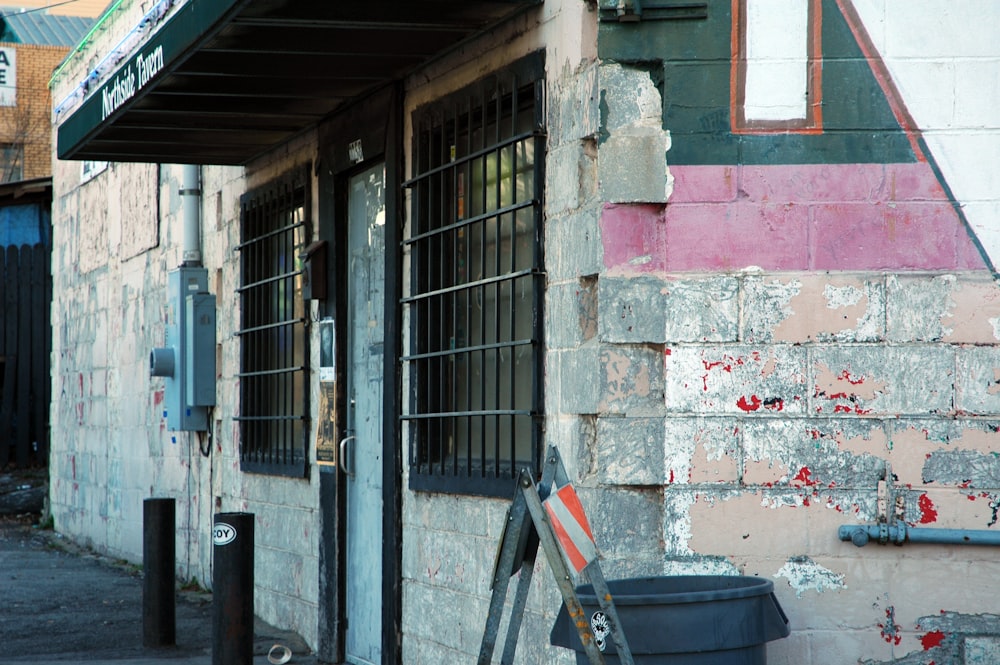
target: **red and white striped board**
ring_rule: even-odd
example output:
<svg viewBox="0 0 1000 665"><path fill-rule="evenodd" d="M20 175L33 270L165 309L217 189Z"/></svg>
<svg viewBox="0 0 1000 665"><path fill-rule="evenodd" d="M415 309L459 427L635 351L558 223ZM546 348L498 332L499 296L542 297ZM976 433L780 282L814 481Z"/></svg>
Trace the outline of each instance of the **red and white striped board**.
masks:
<svg viewBox="0 0 1000 665"><path fill-rule="evenodd" d="M543 503L551 523L558 542L565 555L566 561L578 574L598 557L593 535L585 513L574 487L569 483L550 494Z"/></svg>

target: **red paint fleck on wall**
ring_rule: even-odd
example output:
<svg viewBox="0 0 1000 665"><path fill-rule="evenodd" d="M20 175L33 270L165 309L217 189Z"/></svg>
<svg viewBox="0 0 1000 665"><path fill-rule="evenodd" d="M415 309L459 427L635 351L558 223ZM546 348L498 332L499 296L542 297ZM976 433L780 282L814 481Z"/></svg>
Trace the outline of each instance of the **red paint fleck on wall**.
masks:
<svg viewBox="0 0 1000 665"><path fill-rule="evenodd" d="M864 409L856 405L852 406L839 404L834 406L834 413L854 413L858 415L867 415L871 413L871 409Z"/></svg>
<svg viewBox="0 0 1000 665"><path fill-rule="evenodd" d="M934 523L939 515L932 501L927 494L922 494L918 500L918 504L921 514L919 523L924 524Z"/></svg>
<svg viewBox="0 0 1000 665"><path fill-rule="evenodd" d="M818 481L811 479L812 473L810 469L804 466L799 471L797 475L792 480L802 483L806 486L818 485Z"/></svg>
<svg viewBox="0 0 1000 665"><path fill-rule="evenodd" d="M762 406L762 400L755 395L751 395L749 401L747 400L746 396L741 396L736 405L742 410L746 412L751 412L756 411Z"/></svg>
<svg viewBox="0 0 1000 665"><path fill-rule="evenodd" d="M669 473L668 483L672 485L675 481L675 475L673 469L671 469Z"/></svg>
<svg viewBox="0 0 1000 665"><path fill-rule="evenodd" d="M156 390L153 395L154 406L158 406L162 404L164 399L164 390Z"/></svg>
<svg viewBox="0 0 1000 665"><path fill-rule="evenodd" d="M853 385L860 385L864 383L865 378L854 379L848 370L844 370L837 378L844 380Z"/></svg>
<svg viewBox="0 0 1000 665"><path fill-rule="evenodd" d="M944 633L940 631L930 631L920 638L921 643L925 651L941 645L945 637Z"/></svg>
<svg viewBox="0 0 1000 665"><path fill-rule="evenodd" d="M742 357L734 357L726 355L722 360L714 361L702 361L704 367L707 372L713 369L720 368L725 371L731 373L734 366L743 366L747 361ZM751 355L754 360L759 362L759 352L755 352Z"/></svg>
<svg viewBox="0 0 1000 665"><path fill-rule="evenodd" d="M777 397L767 398L768 399L763 400L763 405L766 409L779 412L783 411L784 403L782 399Z"/></svg>
<svg viewBox="0 0 1000 665"><path fill-rule="evenodd" d="M667 356L668 356L672 355L672 351L670 348L666 348L664 351L664 355Z"/></svg>
<svg viewBox="0 0 1000 665"><path fill-rule="evenodd" d="M890 606L885 610L886 622L878 624L882 638L889 644L899 645L901 642L901 637L898 626L895 622L895 612L894 607Z"/></svg>

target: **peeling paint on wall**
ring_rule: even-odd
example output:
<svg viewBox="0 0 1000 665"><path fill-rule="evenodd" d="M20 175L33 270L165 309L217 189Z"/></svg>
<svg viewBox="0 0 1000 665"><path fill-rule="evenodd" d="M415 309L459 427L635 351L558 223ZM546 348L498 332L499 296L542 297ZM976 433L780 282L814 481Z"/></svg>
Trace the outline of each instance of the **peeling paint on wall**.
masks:
<svg viewBox="0 0 1000 665"><path fill-rule="evenodd" d="M666 154L671 145L670 133L663 129L661 96L648 71L614 62L601 64L599 71L601 123L598 146L598 177L601 200L610 203L651 202L666 202L672 192L673 180L667 168Z"/></svg>
<svg viewBox="0 0 1000 665"><path fill-rule="evenodd" d="M805 591L815 591L821 594L827 591L845 589L844 574L836 573L818 564L807 556L790 558L778 571L774 576L786 578L790 587L795 590L797 597L801 598Z"/></svg>

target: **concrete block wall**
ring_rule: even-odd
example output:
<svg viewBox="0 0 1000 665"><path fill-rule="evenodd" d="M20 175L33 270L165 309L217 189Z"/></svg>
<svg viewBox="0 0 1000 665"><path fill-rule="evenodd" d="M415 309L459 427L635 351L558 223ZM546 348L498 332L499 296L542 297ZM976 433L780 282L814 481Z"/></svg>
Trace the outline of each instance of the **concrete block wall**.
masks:
<svg viewBox="0 0 1000 665"><path fill-rule="evenodd" d="M272 624L298 632L311 644L317 643L319 530L317 477L294 479L244 473L240 470L238 428L233 420L238 399L239 343L235 334L239 321L238 285L239 199L244 192L313 159L316 136L308 133L276 154L246 168L202 167L201 242L210 291L217 297L217 405L211 416L212 435L168 431L163 416L163 379L149 377L149 350L164 344L167 272L181 263L180 165L112 164L85 180L81 163L51 160L54 175L53 232L53 389L50 503L56 530L109 556L142 562L142 500L151 497L171 497L177 501L177 577L212 586L212 525L214 513L241 511L255 514L255 612ZM85 52L70 59L55 80L52 98L68 103L53 118L56 125L68 114L95 55L106 53L143 15L138 3L124 3L110 21L103 23Z"/></svg>
<svg viewBox="0 0 1000 665"><path fill-rule="evenodd" d="M407 499L403 525L403 643L402 662L415 665L467 661L478 654L483 636L490 598L489 593L494 557L500 537L508 502L469 497L415 493ZM549 633L561 600L541 554L535 566L518 644L516 663L537 663L570 664L575 662L571 652L549 645ZM509 615L509 605L498 633L497 659L503 647Z"/></svg>
<svg viewBox="0 0 1000 665"><path fill-rule="evenodd" d="M976 185L960 175L971 156L942 141L892 148L893 140L920 132L876 119L883 104L906 110L926 65L906 56L903 14L885 8L878 19L850 13L854 3L821 3L816 26L823 26L824 122L838 132L817 131L810 137L766 127L738 127L729 98L730 73L748 65L728 51L743 18L729 12L742 3L710 3L706 22L600 26L601 113L596 170L605 174L604 150L646 104L649 86L660 92L668 174L666 205L629 183L624 197L602 196L599 226L603 262L593 274L565 275L558 306L579 316L552 337L566 343L556 359L559 417L587 423L579 476L596 487L589 500L631 492L662 502L658 568L664 573L742 574L769 577L791 622L792 637L769 645L769 662L802 664L988 662L997 632L986 616L995 557L991 549L940 545L855 547L837 539L838 526L889 519L924 528L995 529L999 404L993 384L1000 372L997 298L1000 294L984 239L999 218L961 218L958 203L982 210L997 196L979 192L967 200L955 192ZM844 81L872 93L850 110L832 102ZM963 80L964 52L935 51L932 60ZM648 517L634 510L614 514L623 531L641 533ZM660 171L648 169L624 174L612 167L618 178L653 179L644 189L659 191ZM997 130L988 124L953 125L991 145ZM862 64L839 80L831 76L844 63ZM926 166L936 159L948 163L947 176ZM884 82L889 77L907 82L903 94Z"/></svg>
<svg viewBox="0 0 1000 665"><path fill-rule="evenodd" d="M547 91L546 222L547 269L570 274L597 272L601 263L596 146L598 121L597 70L593 63L596 14L583 3L546 2L537 14L529 12L408 80L405 116L425 102L460 88L540 47L546 50ZM487 616L493 562L509 500L406 491L408 479L404 471L402 562L402 662L408 665L472 662L478 654ZM515 663L566 665L576 662L572 651L550 646L549 634L562 601L543 556L538 556L518 643ZM568 468L575 474L577 449L566 446L564 435L574 437L580 447L587 436L586 422L576 416L562 418L550 410L547 396L547 440L559 444ZM576 279L549 277L545 308L557 307L578 321L580 295ZM546 316L546 335L550 348L558 337L557 347L575 347L582 333L572 327L553 327L551 310ZM554 373L551 352L546 362L546 391ZM499 631L501 646L507 623L506 615Z"/></svg>
<svg viewBox="0 0 1000 665"><path fill-rule="evenodd" d="M999 405L991 388L997 365L997 345L982 345L1000 311L980 298L984 290L1000 294L988 272L956 275L732 275L730 288L719 288L720 278L691 275L610 276L598 279L598 348L587 365L560 364L563 393L601 371L601 391L589 399L597 417L590 470L598 489L589 497L591 514L613 514L617 529L639 542L608 532L608 542L625 542L626 560L663 557L663 572L737 573L769 577L792 623L794 638L772 645L772 661L794 663L832 663L821 645L828 631L857 649L848 653L889 661L892 654L921 651L935 639L929 624L941 607L955 614L944 634L962 635L962 618L991 607L987 596L995 566L991 550L931 545L857 548L836 538L839 525L879 521L878 488L888 472L889 488L899 503L890 516L914 527L989 529L995 525ZM698 318L708 292L711 312L732 311L737 315L728 335L717 341L719 326L697 331L665 324L664 309L672 319ZM974 304L981 310L981 324L928 341L919 332ZM632 507L606 510L601 504L640 494L649 505L662 495L662 528L649 533L650 514ZM794 293L818 293L760 326L760 312L769 311L769 297L791 285ZM940 308L929 308L924 297L912 297L941 282L950 286ZM836 295L849 286L870 297L861 309ZM827 330L851 339L830 341L815 324L825 318ZM886 322L884 311L894 311L901 326ZM894 617L888 640L885 634L886 611ZM842 328L845 313L854 326L850 335Z"/></svg>
<svg viewBox="0 0 1000 665"><path fill-rule="evenodd" d="M203 255L209 274L209 290L217 296L217 405L212 414L212 434L168 431L163 416L163 379L149 377L149 350L164 344L166 273L180 264L180 167L114 164L86 184L61 177L56 194L54 221L54 387L51 503L57 530L100 551L138 563L142 555L142 499L169 496L177 500L177 577L211 587L212 567L211 523L214 512L248 511L256 515L255 572L257 613L274 624L294 629L313 642L316 635L318 580L318 492L315 478L290 479L240 472L238 430L233 421L238 387L238 258L231 250L238 240L239 196L256 176L245 177L241 168L203 168ZM262 172L280 171L304 160L302 152ZM61 164L67 176L80 167Z"/></svg>

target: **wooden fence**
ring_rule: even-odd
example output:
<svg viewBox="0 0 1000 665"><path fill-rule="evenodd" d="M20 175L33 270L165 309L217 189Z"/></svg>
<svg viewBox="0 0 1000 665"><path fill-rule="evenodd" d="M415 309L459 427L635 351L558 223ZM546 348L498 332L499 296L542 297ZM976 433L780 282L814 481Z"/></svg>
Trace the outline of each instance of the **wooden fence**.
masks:
<svg viewBox="0 0 1000 665"><path fill-rule="evenodd" d="M50 372L52 282L50 272L50 247L42 244L0 247L0 380L0 472L13 467L24 468L47 465L49 446L49 412L51 385Z"/></svg>

